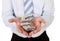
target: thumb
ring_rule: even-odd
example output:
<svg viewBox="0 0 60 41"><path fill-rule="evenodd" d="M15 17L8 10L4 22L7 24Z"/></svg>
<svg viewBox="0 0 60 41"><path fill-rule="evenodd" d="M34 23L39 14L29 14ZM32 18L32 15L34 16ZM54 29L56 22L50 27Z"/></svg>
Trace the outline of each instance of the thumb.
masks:
<svg viewBox="0 0 60 41"><path fill-rule="evenodd" d="M10 19L7 21L11 23L14 22L14 19L12 18L13 19Z"/></svg>
<svg viewBox="0 0 60 41"><path fill-rule="evenodd" d="M34 32L30 32L28 38L32 37L33 33Z"/></svg>
<svg viewBox="0 0 60 41"><path fill-rule="evenodd" d="M39 20L42 21L40 22L45 24L47 22L43 19Z"/></svg>
<svg viewBox="0 0 60 41"><path fill-rule="evenodd" d="M16 23L17 25L21 25L21 23L17 21Z"/></svg>
<svg viewBox="0 0 60 41"><path fill-rule="evenodd" d="M21 23L21 18L16 18L15 21L17 25L20 25Z"/></svg>

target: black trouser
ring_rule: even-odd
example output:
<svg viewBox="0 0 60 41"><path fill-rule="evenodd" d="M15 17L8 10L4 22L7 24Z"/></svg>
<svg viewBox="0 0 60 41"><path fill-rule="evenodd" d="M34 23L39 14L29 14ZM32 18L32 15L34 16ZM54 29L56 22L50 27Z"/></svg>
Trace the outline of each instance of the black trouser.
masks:
<svg viewBox="0 0 60 41"><path fill-rule="evenodd" d="M47 35L45 30L39 37L33 38L24 38L20 37L17 35L13 33L13 35L11 41L49 41L49 37Z"/></svg>

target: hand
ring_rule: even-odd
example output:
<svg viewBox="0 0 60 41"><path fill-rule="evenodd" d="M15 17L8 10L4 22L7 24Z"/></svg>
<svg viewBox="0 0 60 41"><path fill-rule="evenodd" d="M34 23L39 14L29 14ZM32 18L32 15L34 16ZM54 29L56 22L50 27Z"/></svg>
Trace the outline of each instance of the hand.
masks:
<svg viewBox="0 0 60 41"><path fill-rule="evenodd" d="M28 34L23 27L24 26L16 25L17 29L18 32L23 34L24 35L28 36Z"/></svg>
<svg viewBox="0 0 60 41"><path fill-rule="evenodd" d="M13 23L14 22L19 25L20 25L21 21L21 18L12 18L8 20L8 22Z"/></svg>
<svg viewBox="0 0 60 41"><path fill-rule="evenodd" d="M41 24L46 22L45 21L43 18L39 17L35 17L34 20L33 18L30 24L31 27L33 27L34 25L35 29L31 32L29 33L29 37L30 37L34 34L35 34L41 30Z"/></svg>
<svg viewBox="0 0 60 41"><path fill-rule="evenodd" d="M13 19L9 19L8 22L12 23L15 22L16 24L17 30L18 32L23 34L27 36L28 36L28 34L24 29L22 25L21 27L21 18L11 18Z"/></svg>

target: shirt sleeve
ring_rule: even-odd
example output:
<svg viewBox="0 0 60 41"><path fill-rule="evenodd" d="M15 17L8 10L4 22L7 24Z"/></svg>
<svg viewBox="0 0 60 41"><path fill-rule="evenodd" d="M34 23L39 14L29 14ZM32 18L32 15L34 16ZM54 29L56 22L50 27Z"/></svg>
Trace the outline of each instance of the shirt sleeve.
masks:
<svg viewBox="0 0 60 41"><path fill-rule="evenodd" d="M45 19L46 22L45 27L47 27L53 22L54 16L54 1L52 0L46 0L44 6L43 11L44 9L43 15L41 16L44 20Z"/></svg>
<svg viewBox="0 0 60 41"><path fill-rule="evenodd" d="M15 27L15 23L9 23L8 20L12 18L15 18L15 16L13 16L13 12L12 7L11 0L3 0L2 3L2 16L3 22L4 22L6 26L11 27Z"/></svg>
<svg viewBox="0 0 60 41"><path fill-rule="evenodd" d="M35 17L39 17L43 18L46 22L42 27L40 31L33 35L31 36L33 37L37 37L41 35L46 29L53 21L54 17L54 1L52 0L44 0L45 4L44 2L44 6L42 12L44 12L40 15L41 14L36 14Z"/></svg>
<svg viewBox="0 0 60 41"><path fill-rule="evenodd" d="M36 17L42 17L46 22L43 27L47 28L52 22L54 18L54 0L44 0L44 5L42 10L42 14L41 15L37 15L36 13Z"/></svg>

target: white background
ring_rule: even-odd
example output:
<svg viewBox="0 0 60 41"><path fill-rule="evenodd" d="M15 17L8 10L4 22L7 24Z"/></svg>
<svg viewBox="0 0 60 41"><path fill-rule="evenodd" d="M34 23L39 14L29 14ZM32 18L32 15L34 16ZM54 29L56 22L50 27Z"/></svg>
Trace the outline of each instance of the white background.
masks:
<svg viewBox="0 0 60 41"><path fill-rule="evenodd" d="M55 12L54 16L55 16L53 23L47 28L47 33L50 39L50 41L60 41L60 31L59 33L60 29L60 0L54 0L55 4ZM1 17L2 11L2 0L0 0L0 41L10 41L11 37L12 37L12 33L11 29L5 26L3 22Z"/></svg>

